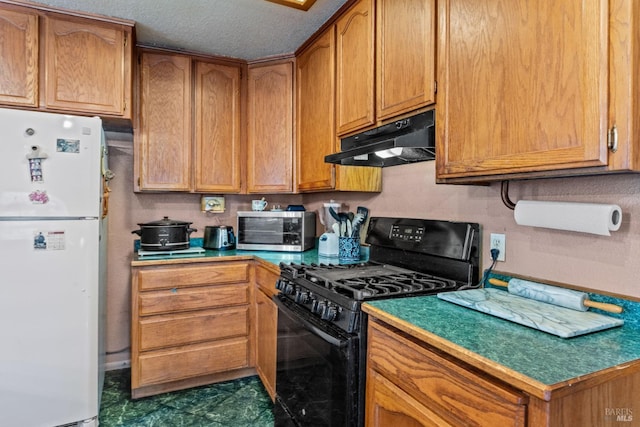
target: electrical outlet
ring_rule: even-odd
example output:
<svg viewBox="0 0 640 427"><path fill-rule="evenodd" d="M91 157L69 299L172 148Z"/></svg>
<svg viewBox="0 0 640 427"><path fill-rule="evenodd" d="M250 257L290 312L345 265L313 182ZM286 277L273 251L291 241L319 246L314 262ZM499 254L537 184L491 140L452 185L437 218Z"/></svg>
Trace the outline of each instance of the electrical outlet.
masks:
<svg viewBox="0 0 640 427"><path fill-rule="evenodd" d="M495 249L499 250L497 261L505 262L506 248L506 238L505 234L499 234L491 233L490 238L490 250Z"/></svg>

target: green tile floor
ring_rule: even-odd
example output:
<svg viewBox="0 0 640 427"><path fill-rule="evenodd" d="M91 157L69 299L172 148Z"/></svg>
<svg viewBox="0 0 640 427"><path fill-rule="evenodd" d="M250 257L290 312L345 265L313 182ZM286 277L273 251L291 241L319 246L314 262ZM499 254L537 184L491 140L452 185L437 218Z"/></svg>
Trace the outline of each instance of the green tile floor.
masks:
<svg viewBox="0 0 640 427"><path fill-rule="evenodd" d="M130 399L130 369L106 371L99 418L100 427L114 427L118 426L137 427L206 427L273 427L272 402L257 376L153 396L134 400Z"/></svg>

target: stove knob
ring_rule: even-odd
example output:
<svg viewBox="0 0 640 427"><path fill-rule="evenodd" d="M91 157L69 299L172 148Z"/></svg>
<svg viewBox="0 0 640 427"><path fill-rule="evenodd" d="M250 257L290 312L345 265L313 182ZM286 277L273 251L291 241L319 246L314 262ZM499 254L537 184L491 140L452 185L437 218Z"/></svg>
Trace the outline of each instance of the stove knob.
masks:
<svg viewBox="0 0 640 427"><path fill-rule="evenodd" d="M312 309L311 307L312 312L321 315L324 311L327 303L326 301L322 301L314 300L312 304Z"/></svg>
<svg viewBox="0 0 640 427"><path fill-rule="evenodd" d="M279 290L283 290L284 288L285 280L280 278L276 281L275 288Z"/></svg>
<svg viewBox="0 0 640 427"><path fill-rule="evenodd" d="M330 321L336 320L337 316L337 311L336 307L331 305L327 305L321 314L321 319L325 320Z"/></svg>
<svg viewBox="0 0 640 427"><path fill-rule="evenodd" d="M284 294L288 295L292 295L294 292L295 288L293 283L287 282L284 287L283 290Z"/></svg>
<svg viewBox="0 0 640 427"><path fill-rule="evenodd" d="M305 304L309 302L309 292L302 290L298 289L295 293L295 302L301 304Z"/></svg>

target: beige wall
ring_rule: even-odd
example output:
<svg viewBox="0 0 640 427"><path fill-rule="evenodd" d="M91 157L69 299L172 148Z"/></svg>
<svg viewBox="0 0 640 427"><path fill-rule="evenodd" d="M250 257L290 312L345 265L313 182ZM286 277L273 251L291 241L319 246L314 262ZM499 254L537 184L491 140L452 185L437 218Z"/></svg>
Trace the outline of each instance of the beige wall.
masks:
<svg viewBox="0 0 640 427"><path fill-rule="evenodd" d="M317 210L325 200L334 199L347 205L353 210L359 205L367 206L373 216L391 216L480 222L483 233L483 247L487 247L490 232L497 232L506 234L506 261L495 267L501 271L601 290L640 298L640 225L632 219L640 214L640 175L623 175L520 181L511 183L510 196L514 202L522 199L606 203L621 205L623 215L621 229L608 237L519 226L513 220L513 212L502 204L499 183L488 186L467 186L435 185L434 161L387 168L383 169L383 191L379 194L353 193L326 193L301 196L264 195L273 204L305 203L307 210ZM133 194L133 153L130 135L115 135L109 139L111 168L117 177L111 182L108 286L107 319L107 350L114 353L106 359L113 366L128 360L130 303L129 290L130 286L129 267L135 235L130 234L140 222L153 221L164 217L192 222L197 231L191 237L200 237L205 225L235 225L235 211L250 208L251 196L226 196L227 213L221 214L204 214L200 212L200 199L198 195L184 194ZM483 253L482 269L489 267L490 258Z"/></svg>
<svg viewBox="0 0 640 427"><path fill-rule="evenodd" d="M120 367L120 363L129 360L130 318L130 263L132 258L134 241L139 237L130 232L139 229L138 224L158 220L166 216L176 220L193 222L192 227L198 230L190 237L202 237L205 225L230 225L235 227L237 210L250 210L251 199L256 196L225 196L226 212L221 214L205 214L200 211L200 196L195 194L167 193L133 193L133 146L131 134L107 133L110 169L117 175L110 183L110 188L108 262L106 350L109 369ZM284 205L302 203L302 196L296 195L266 197L270 202Z"/></svg>

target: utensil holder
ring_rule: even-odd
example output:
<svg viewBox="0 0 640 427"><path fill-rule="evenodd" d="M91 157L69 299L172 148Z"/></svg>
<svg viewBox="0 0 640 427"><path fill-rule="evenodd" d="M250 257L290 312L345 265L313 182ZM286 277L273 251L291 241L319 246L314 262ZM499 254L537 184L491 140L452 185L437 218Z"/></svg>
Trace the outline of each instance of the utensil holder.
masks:
<svg viewBox="0 0 640 427"><path fill-rule="evenodd" d="M359 261L360 257L360 242L358 238L352 237L345 237L341 236L338 241L339 245L338 255L339 261Z"/></svg>

